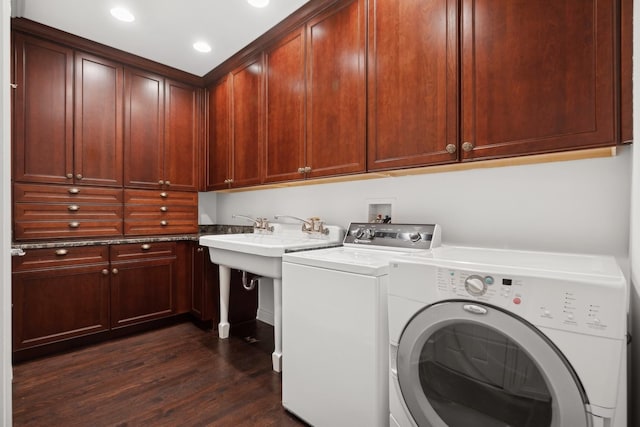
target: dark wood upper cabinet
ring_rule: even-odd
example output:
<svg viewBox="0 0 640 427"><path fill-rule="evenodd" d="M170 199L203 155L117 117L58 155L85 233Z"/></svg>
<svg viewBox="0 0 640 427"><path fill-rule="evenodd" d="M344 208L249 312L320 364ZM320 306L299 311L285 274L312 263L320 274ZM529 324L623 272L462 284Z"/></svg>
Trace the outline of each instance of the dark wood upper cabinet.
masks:
<svg viewBox="0 0 640 427"><path fill-rule="evenodd" d="M458 89L457 66L457 2L449 0L369 0L368 127L368 170L379 170L457 161L457 103ZM447 152L447 145L452 152Z"/></svg>
<svg viewBox="0 0 640 427"><path fill-rule="evenodd" d="M311 20L307 25L306 33L307 47L306 53L307 75L306 119L306 159L304 165L309 168L308 177L364 172L366 167L366 2L362 0L346 1L338 10L333 9Z"/></svg>
<svg viewBox="0 0 640 427"><path fill-rule="evenodd" d="M67 175L73 173L73 50L62 46L18 33L13 33L15 70L14 81L17 85L14 95L13 116L13 176L15 181L42 183L66 183L73 182L73 174L70 180Z"/></svg>
<svg viewBox="0 0 640 427"><path fill-rule="evenodd" d="M75 109L74 166L76 183L91 185L122 186L123 174L123 67L119 64L83 53L76 53L75 86Z"/></svg>
<svg viewBox="0 0 640 427"><path fill-rule="evenodd" d="M208 89L208 103L207 107L208 119L208 162L206 186L206 190L215 190L227 188L230 177L231 147L231 118L230 114L231 110L230 80L229 76L225 76Z"/></svg>
<svg viewBox="0 0 640 427"><path fill-rule="evenodd" d="M231 80L232 141L231 160L231 186L236 187L260 184L262 175L263 143L263 116L262 112L263 102L263 65L262 56L260 55L232 72L230 76Z"/></svg>
<svg viewBox="0 0 640 427"><path fill-rule="evenodd" d="M616 21L616 1L584 0L500 1L480 0L463 0L461 13L462 103L462 160L471 160L613 145L618 139L617 77L614 56L617 50Z"/></svg>
<svg viewBox="0 0 640 427"><path fill-rule="evenodd" d="M361 172L366 169L366 2L362 0L353 0L340 3L338 7L331 8L308 21L305 26L291 33L265 52L266 100L265 174L264 181L271 182Z"/></svg>
<svg viewBox="0 0 640 427"><path fill-rule="evenodd" d="M164 127L164 81L162 77L134 69L126 68L125 72L124 145L124 187L145 188L159 188L159 182L163 180L163 161L164 153L163 149Z"/></svg>
<svg viewBox="0 0 640 427"><path fill-rule="evenodd" d="M304 177L304 172L299 170L305 166L305 35L304 27L291 33L265 52L266 105L265 114L266 125L265 146L265 161L264 182L270 182L299 179Z"/></svg>
<svg viewBox="0 0 640 427"><path fill-rule="evenodd" d="M262 183L263 135L263 62L262 55L258 55L231 72L213 85L209 91L209 168L207 189L211 190L256 185Z"/></svg>
<svg viewBox="0 0 640 427"><path fill-rule="evenodd" d="M200 160L199 116L201 109L200 105L201 91L189 85L166 79L165 86L165 123L163 159L164 165L162 178L165 182L166 187L173 190L188 191L197 191L199 182Z"/></svg>

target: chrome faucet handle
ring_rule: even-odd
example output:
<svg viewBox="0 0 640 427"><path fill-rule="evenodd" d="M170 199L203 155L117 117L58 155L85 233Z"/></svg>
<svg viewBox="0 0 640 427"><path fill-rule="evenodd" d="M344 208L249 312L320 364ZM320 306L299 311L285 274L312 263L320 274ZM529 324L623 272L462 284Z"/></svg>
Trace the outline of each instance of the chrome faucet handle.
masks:
<svg viewBox="0 0 640 427"><path fill-rule="evenodd" d="M249 221L253 222L254 229L255 228L260 228L261 222L261 218L255 219L248 216L236 214L234 214L233 213L232 218L238 218L245 219Z"/></svg>
<svg viewBox="0 0 640 427"><path fill-rule="evenodd" d="M262 230L269 231L274 231L274 227L273 226L269 224L268 219L264 217L260 217L262 218L258 218L259 224L258 228Z"/></svg>

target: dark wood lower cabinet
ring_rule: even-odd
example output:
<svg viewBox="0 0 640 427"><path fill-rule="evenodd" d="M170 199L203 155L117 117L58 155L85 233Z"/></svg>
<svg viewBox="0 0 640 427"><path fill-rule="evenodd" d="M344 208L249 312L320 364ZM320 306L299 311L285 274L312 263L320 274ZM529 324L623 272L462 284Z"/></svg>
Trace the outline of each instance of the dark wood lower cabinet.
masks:
<svg viewBox="0 0 640 427"><path fill-rule="evenodd" d="M13 351L25 354L27 358L56 351L77 342L82 343L90 341L100 333L106 338L119 335L122 329L188 313L190 308L192 277L192 242L188 241L145 243L27 250L25 256L13 258L12 298L13 306Z"/></svg>
<svg viewBox="0 0 640 427"><path fill-rule="evenodd" d="M191 302L191 314L203 322L212 323L213 329L217 328L219 320L219 270L218 265L212 263L209 257L208 248L195 244L193 250L193 278ZM255 319L258 306L258 288L248 291L242 285L242 271L231 269L231 280L229 310L229 320L232 326Z"/></svg>
<svg viewBox="0 0 640 427"><path fill-rule="evenodd" d="M109 275L102 272L108 267L106 263L102 265L50 268L33 271L18 272L13 274L13 351L108 330L109 326Z"/></svg>

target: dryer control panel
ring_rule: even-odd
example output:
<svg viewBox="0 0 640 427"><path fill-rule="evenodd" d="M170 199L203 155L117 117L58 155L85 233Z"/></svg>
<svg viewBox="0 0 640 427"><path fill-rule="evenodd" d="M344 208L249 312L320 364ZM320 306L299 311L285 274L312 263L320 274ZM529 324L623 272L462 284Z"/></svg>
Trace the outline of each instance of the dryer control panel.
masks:
<svg viewBox="0 0 640 427"><path fill-rule="evenodd" d="M439 299L467 299L482 302L503 308L520 316L535 325L604 337L621 338L626 334L625 316L620 313L625 310L623 287L608 286L604 283L579 282L532 276L500 274L494 271L476 271L430 266L435 277Z"/></svg>

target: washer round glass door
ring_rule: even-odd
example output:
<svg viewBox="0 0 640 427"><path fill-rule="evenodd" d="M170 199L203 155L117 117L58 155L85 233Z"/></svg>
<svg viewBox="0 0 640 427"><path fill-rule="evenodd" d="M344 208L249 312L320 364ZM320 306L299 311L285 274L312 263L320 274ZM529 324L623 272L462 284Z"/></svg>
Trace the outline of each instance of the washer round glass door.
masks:
<svg viewBox="0 0 640 427"><path fill-rule="evenodd" d="M397 364L398 381L403 398L413 418L419 426L476 427L493 427L516 426L534 427L588 426L592 424L590 416L586 411L586 399L583 389L570 365L550 341L535 328L523 320L496 307L468 301L446 301L426 307L411 320L403 332L398 345Z"/></svg>

